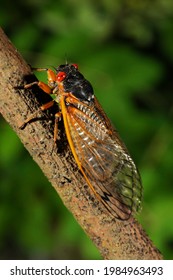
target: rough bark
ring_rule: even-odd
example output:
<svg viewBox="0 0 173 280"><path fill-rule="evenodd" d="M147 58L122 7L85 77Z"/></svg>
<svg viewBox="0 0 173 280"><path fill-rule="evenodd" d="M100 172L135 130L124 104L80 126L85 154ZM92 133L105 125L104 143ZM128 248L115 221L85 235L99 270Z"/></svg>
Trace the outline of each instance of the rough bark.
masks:
<svg viewBox="0 0 173 280"><path fill-rule="evenodd" d="M48 101L50 97L43 93L39 93L37 87L28 90L24 90L19 87L25 83L23 82L33 77L30 68L10 42L1 29L0 31L0 112L15 131L30 154L40 167L59 195L65 205L72 213L78 222L97 247L104 259L162 259L162 255L155 247L144 231L139 223L132 217L127 221L120 221L111 217L89 189L83 177L80 173L70 151L63 128L60 125L59 130L63 132L59 134L58 148L53 148L53 127L52 116L54 112L54 108L47 113L40 112L39 115L42 119L30 123L23 129L18 128L27 117L38 109L40 105Z"/></svg>

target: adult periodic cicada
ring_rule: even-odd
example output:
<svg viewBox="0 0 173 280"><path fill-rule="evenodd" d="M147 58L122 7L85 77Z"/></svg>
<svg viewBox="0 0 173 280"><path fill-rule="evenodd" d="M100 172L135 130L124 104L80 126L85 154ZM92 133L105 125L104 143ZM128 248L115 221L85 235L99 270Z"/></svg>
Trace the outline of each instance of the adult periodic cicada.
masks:
<svg viewBox="0 0 173 280"><path fill-rule="evenodd" d="M133 212L137 212L140 208L141 204L142 191L142 187L139 173L125 146L122 142L113 126L101 107L94 94L92 86L79 71L76 64L67 64L58 66L55 71L48 69L36 69L40 71L47 71L48 79L48 84L38 81L24 86L29 89L35 83L44 91L49 94L54 94L55 99L41 106L41 110L49 109L57 101L59 109L55 116L54 140L56 143L58 121L61 115L63 119L65 130L69 145L76 162L88 185L92 190L97 198L114 217L123 220L127 220ZM26 124L31 118L25 121Z"/></svg>

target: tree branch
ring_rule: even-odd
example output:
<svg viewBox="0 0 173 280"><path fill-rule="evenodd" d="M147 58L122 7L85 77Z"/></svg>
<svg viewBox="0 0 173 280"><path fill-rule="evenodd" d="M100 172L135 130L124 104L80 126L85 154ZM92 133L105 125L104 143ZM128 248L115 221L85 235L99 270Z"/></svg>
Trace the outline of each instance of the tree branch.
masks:
<svg viewBox="0 0 173 280"><path fill-rule="evenodd" d="M53 111L46 114L40 111L40 116L44 116L44 120L35 121L27 125L23 130L19 129L20 124L31 114L37 110L41 104L45 103L50 97L43 93L39 95L38 91L33 88L28 90L19 89L19 86L23 85L25 80L32 75L31 71L29 67L9 41L1 29L0 32L0 112L16 132L26 148L52 184L66 206L72 213L81 226L90 237L99 250L104 259L162 259L162 256L149 239L139 223L132 217L127 221L119 221L110 216L88 187L83 177L80 173L74 160L68 145L64 132L61 134L61 138L58 144L58 150L52 149L53 145L53 125L50 121Z"/></svg>

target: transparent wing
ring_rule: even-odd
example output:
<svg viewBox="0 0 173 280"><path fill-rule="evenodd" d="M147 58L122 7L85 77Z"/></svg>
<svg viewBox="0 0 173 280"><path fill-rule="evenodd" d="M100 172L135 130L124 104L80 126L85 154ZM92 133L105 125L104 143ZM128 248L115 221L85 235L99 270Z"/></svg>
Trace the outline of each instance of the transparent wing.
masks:
<svg viewBox="0 0 173 280"><path fill-rule="evenodd" d="M142 192L142 189L140 177L136 167L123 144L120 140L116 132L108 130L108 121L102 113L102 111L95 110L85 105L81 105L76 108L68 106L67 111L69 128L75 150L82 168L92 187L100 200L105 206L115 217L123 220L128 219L132 212L137 212L140 208Z"/></svg>

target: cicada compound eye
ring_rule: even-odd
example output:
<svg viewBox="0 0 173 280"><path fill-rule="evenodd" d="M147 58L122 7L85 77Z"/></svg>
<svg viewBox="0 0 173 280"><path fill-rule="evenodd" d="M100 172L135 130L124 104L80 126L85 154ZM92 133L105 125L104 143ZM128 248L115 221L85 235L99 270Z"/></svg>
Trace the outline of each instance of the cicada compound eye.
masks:
<svg viewBox="0 0 173 280"><path fill-rule="evenodd" d="M78 64L72 64L77 70L78 70Z"/></svg>
<svg viewBox="0 0 173 280"><path fill-rule="evenodd" d="M57 74L57 78L56 78L58 82L60 82L64 80L66 76L66 73L61 71Z"/></svg>

